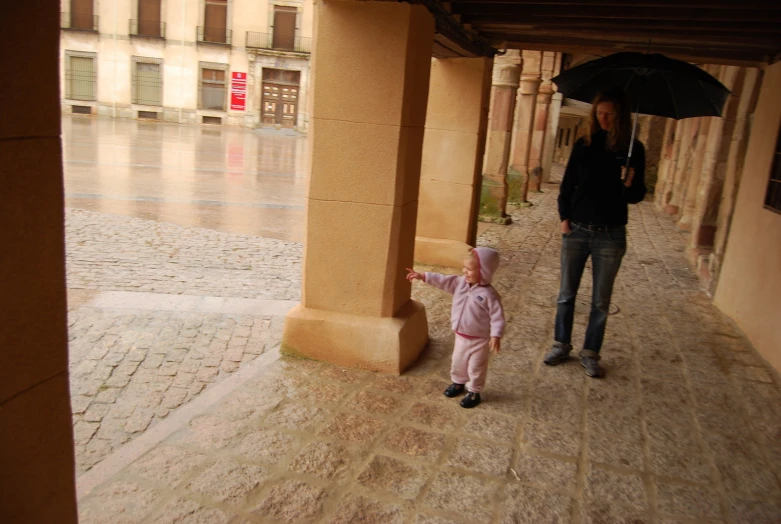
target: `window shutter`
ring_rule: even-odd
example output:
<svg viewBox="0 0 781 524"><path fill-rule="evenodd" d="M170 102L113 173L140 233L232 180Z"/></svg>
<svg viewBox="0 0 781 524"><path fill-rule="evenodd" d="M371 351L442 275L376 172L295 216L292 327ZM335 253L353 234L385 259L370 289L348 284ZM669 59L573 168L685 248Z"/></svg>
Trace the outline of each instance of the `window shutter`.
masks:
<svg viewBox="0 0 781 524"><path fill-rule="evenodd" d="M206 0L205 8L204 27L204 39L209 42L226 43L227 25L227 0Z"/></svg>
<svg viewBox="0 0 781 524"><path fill-rule="evenodd" d="M69 25L74 29L94 30L94 9L93 0L71 0L71 11L70 16L71 24Z"/></svg>
<svg viewBox="0 0 781 524"><path fill-rule="evenodd" d="M138 0L138 31L140 35L161 37L160 31L161 13L161 0Z"/></svg>
<svg viewBox="0 0 781 524"><path fill-rule="evenodd" d="M279 6L275 6L274 15L273 47L277 49L294 50L295 46L296 23L297 13L297 8L292 8Z"/></svg>

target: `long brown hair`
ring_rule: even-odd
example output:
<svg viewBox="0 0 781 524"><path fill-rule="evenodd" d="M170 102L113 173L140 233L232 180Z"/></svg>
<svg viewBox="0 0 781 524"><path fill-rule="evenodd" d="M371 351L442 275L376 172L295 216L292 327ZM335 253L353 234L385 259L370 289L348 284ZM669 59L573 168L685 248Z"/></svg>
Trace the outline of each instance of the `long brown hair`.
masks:
<svg viewBox="0 0 781 524"><path fill-rule="evenodd" d="M601 129L596 114L598 104L605 102L613 103L615 116L612 127L607 132L606 148L615 151L628 149L631 136L631 115L628 100L623 90L618 87L614 87L597 94L593 101L587 124L581 128L581 134L586 145L591 145L592 136Z"/></svg>

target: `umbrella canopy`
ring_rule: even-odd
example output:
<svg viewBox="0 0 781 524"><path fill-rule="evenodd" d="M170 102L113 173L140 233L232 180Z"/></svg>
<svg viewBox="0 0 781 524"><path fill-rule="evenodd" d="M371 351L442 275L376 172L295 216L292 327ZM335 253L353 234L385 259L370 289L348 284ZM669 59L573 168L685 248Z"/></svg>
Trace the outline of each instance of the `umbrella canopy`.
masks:
<svg viewBox="0 0 781 524"><path fill-rule="evenodd" d="M624 89L634 112L677 119L707 116L720 116L730 91L711 75L696 66L658 54L622 52L588 62L564 72L552 79L564 97L590 103L600 91L616 86Z"/></svg>

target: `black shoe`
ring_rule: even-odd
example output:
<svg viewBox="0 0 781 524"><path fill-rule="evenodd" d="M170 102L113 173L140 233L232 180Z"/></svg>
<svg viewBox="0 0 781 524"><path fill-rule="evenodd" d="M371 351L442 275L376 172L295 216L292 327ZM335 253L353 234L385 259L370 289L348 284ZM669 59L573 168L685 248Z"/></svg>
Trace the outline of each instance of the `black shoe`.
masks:
<svg viewBox="0 0 781 524"><path fill-rule="evenodd" d="M477 406L481 402L480 393L468 392L466 396L462 400L460 403L461 407L466 408L472 408Z"/></svg>
<svg viewBox="0 0 781 524"><path fill-rule="evenodd" d="M569 344L564 344L556 342L544 357L544 364L550 366L555 366L570 359L570 353L573 347Z"/></svg>
<svg viewBox="0 0 781 524"><path fill-rule="evenodd" d="M464 384L453 383L448 386L444 392L444 395L450 398L457 396L464 392L465 388Z"/></svg>

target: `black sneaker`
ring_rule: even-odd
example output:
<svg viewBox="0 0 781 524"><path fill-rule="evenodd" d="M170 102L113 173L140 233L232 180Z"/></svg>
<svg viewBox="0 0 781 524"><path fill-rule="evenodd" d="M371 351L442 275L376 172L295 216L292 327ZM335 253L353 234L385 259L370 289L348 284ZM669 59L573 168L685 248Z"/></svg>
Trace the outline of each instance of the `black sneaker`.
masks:
<svg viewBox="0 0 781 524"><path fill-rule="evenodd" d="M588 349L585 349L580 352L581 364L585 369L587 375L594 378L600 378L604 377L604 369L599 364L600 357L599 353Z"/></svg>
<svg viewBox="0 0 781 524"><path fill-rule="evenodd" d="M457 396L464 392L465 388L464 384L453 383L448 386L444 392L444 395L450 398L456 397Z"/></svg>
<svg viewBox="0 0 781 524"><path fill-rule="evenodd" d="M556 341L544 358L544 364L551 366L557 365L569 359L572 348L571 344L564 344Z"/></svg>
<svg viewBox="0 0 781 524"><path fill-rule="evenodd" d="M465 396L460 403L461 407L466 408L473 408L477 406L481 402L480 393L468 392Z"/></svg>

